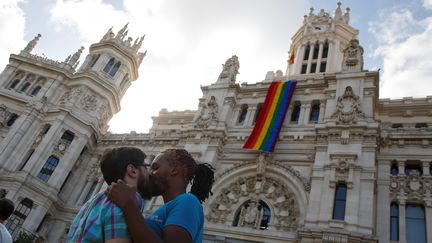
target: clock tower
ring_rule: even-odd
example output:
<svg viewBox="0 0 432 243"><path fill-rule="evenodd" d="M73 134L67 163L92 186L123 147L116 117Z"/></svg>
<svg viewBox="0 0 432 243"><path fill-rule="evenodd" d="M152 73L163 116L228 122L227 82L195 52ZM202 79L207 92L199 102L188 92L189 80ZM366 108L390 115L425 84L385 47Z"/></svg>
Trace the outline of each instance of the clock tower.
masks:
<svg viewBox="0 0 432 243"><path fill-rule="evenodd" d="M341 9L341 4L339 1L332 16L322 8L318 13L314 13L314 9L311 8L309 14L304 16L303 24L293 37L290 50L290 57L288 62L287 73L287 77L298 75L322 75L325 73L333 73L342 71L343 54L343 50L349 46L351 41L358 38L358 30L349 25L350 8L346 8L344 14Z"/></svg>

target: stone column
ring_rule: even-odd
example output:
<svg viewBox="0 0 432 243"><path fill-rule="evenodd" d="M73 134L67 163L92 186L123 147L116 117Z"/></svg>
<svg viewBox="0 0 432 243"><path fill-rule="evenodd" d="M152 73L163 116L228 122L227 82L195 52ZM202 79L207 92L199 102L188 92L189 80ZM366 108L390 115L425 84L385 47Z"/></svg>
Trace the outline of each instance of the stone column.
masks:
<svg viewBox="0 0 432 243"><path fill-rule="evenodd" d="M252 124L252 121L251 120L253 119L252 112L255 108L251 108L253 107L247 109L247 113L244 121L242 126L245 127L246 127Z"/></svg>
<svg viewBox="0 0 432 243"><path fill-rule="evenodd" d="M318 122L321 122L319 123L323 122L324 118L325 110L325 104L326 106L325 102L326 102L325 100L321 100L320 102L320 106L319 117Z"/></svg>
<svg viewBox="0 0 432 243"><path fill-rule="evenodd" d="M303 120L305 113L305 105L307 104L301 104L300 112L298 121L297 122L298 125L303 124Z"/></svg>
<svg viewBox="0 0 432 243"><path fill-rule="evenodd" d="M399 242L401 243L405 243L406 241L406 225L405 221L406 219L405 212L406 208L406 203L405 199L399 199Z"/></svg>
<svg viewBox="0 0 432 243"><path fill-rule="evenodd" d="M291 121L291 117L293 109L293 107L294 106L290 105L287 111L285 119L283 125L283 127L287 127Z"/></svg>
<svg viewBox="0 0 432 243"><path fill-rule="evenodd" d="M233 111L232 123L230 123L234 126L236 126L238 123L238 118L240 109L239 108L235 108Z"/></svg>
<svg viewBox="0 0 432 243"><path fill-rule="evenodd" d="M311 43L310 46L309 57L308 55L307 69L306 74L309 74L311 69L312 61L313 57L314 49L315 44L313 43Z"/></svg>
<svg viewBox="0 0 432 243"><path fill-rule="evenodd" d="M309 122L310 115L311 109L311 104L310 103L302 105L303 107L304 105L303 112L304 113L303 120L299 123L302 124L308 124Z"/></svg>
<svg viewBox="0 0 432 243"><path fill-rule="evenodd" d="M405 168L404 170L405 166L405 161L398 160L397 163L398 161L398 167L399 175L404 175L405 173Z"/></svg>
<svg viewBox="0 0 432 243"><path fill-rule="evenodd" d="M301 44L300 50L296 58L295 59L295 63L294 63L296 67L295 69L295 73L293 74L300 74L302 66L304 53L305 53L305 46L306 46L305 44Z"/></svg>
<svg viewBox="0 0 432 243"><path fill-rule="evenodd" d="M423 168L423 175L430 175L430 162L431 164L430 160L421 160Z"/></svg>
<svg viewBox="0 0 432 243"><path fill-rule="evenodd" d="M40 223L45 215L48 209L43 206L49 206L47 205L42 206L35 203L34 202L33 207L30 212L23 224L22 227L27 230L33 232L31 231L35 231L37 227Z"/></svg>
<svg viewBox="0 0 432 243"><path fill-rule="evenodd" d="M325 42L321 41L319 43L319 49L317 62L316 73L319 73L320 71L320 69L322 57L324 43Z"/></svg>
<svg viewBox="0 0 432 243"><path fill-rule="evenodd" d="M334 41L333 40L329 40L329 46L328 50L327 65L326 70L328 70L330 72L334 71L334 64L333 59L335 55Z"/></svg>
<svg viewBox="0 0 432 243"><path fill-rule="evenodd" d="M12 79L15 75L14 73L16 69L16 68L8 64L0 76L0 85L4 86L7 81Z"/></svg>

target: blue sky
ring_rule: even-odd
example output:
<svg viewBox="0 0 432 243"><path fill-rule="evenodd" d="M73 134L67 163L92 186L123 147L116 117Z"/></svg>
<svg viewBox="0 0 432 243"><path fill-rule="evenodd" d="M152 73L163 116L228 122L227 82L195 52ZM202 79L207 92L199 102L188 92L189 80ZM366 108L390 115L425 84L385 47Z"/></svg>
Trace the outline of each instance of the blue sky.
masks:
<svg viewBox="0 0 432 243"><path fill-rule="evenodd" d="M240 71L236 81L252 83L263 80L267 71L286 70L287 53L290 46L291 36L297 31L311 6L317 12L322 8L332 14L338 1L320 0L172 0L1 0L0 5L0 67L6 66L9 53L18 53L38 32L43 35L33 53L58 60L63 60L82 46L86 47L83 58L90 44L98 41L111 25L116 32L128 21L130 36L135 37L147 34L142 49L149 51L140 68L140 77L129 89L122 101L122 110L110 121L110 132L147 132L151 125L151 117L156 116L162 108L173 110L197 109L198 100L201 95L200 85L207 85L215 82L226 59L236 54L240 61ZM381 69L380 98L394 98L410 96L421 97L432 94L432 83L430 79L432 72L432 17L432 0L342 0L342 8L350 7L350 24L360 30L359 40L365 51L365 68L371 70Z"/></svg>

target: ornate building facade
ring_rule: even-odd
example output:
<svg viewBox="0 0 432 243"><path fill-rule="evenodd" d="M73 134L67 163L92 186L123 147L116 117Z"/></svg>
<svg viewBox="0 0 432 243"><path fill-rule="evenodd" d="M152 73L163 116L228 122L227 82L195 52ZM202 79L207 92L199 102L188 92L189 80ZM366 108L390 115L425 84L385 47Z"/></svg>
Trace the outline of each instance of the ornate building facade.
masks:
<svg viewBox="0 0 432 243"><path fill-rule="evenodd" d="M107 122L120 108L120 100L132 81L138 79L138 67L146 54L138 51L144 38L126 38L126 26L115 35L110 29L101 41L90 46L90 51L83 64L77 69L82 48L62 62L53 61L30 53L41 36L36 36L19 55L11 55L10 62L0 76L0 193L15 202L18 207L6 225L16 236L21 230L36 235L45 242L61 242L71 222L81 205L93 194L103 189L103 181L98 166L99 157L105 149L120 146L136 146L146 152L149 162L162 150L171 147L186 148L197 160L213 164L216 168L216 181L213 190L214 194L205 204L205 242L432 242L432 127L432 98L379 99L379 72L363 70L363 50L358 39L358 31L349 24L349 7L343 12L339 3L331 15L323 9L317 13L312 9L292 39L290 57L285 75L281 70L268 72L264 80L253 84L239 83L235 80L240 66L237 55L228 59L215 83L203 87L197 110L176 111L170 112L164 109L153 120L153 125L148 134L107 134ZM245 139L249 136L263 104L270 82L287 79L298 80L297 86L274 152L269 154L242 149ZM148 202L147 213L162 204L159 197Z"/></svg>

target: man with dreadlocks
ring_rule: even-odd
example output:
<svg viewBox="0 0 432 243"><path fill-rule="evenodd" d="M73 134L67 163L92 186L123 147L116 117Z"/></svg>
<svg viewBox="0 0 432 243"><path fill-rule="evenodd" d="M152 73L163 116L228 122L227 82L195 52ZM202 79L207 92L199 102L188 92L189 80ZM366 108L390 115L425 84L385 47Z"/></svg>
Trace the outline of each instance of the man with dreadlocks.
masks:
<svg viewBox="0 0 432 243"><path fill-rule="evenodd" d="M151 165L150 182L152 187L151 191L153 196L162 196L165 204L159 208L145 219L134 202L134 197L133 190L129 187L121 180L116 183L112 183L106 192L109 198L122 209L130 232L132 236L133 241L141 243L147 242L156 243L162 242L189 243L201 243L203 238L204 218L203 210L201 203L207 199L212 193L211 188L214 181L214 170L212 166L206 163L197 164L190 154L185 149L167 149L161 153L156 157ZM186 193L186 189L191 183L191 189L190 193Z"/></svg>

